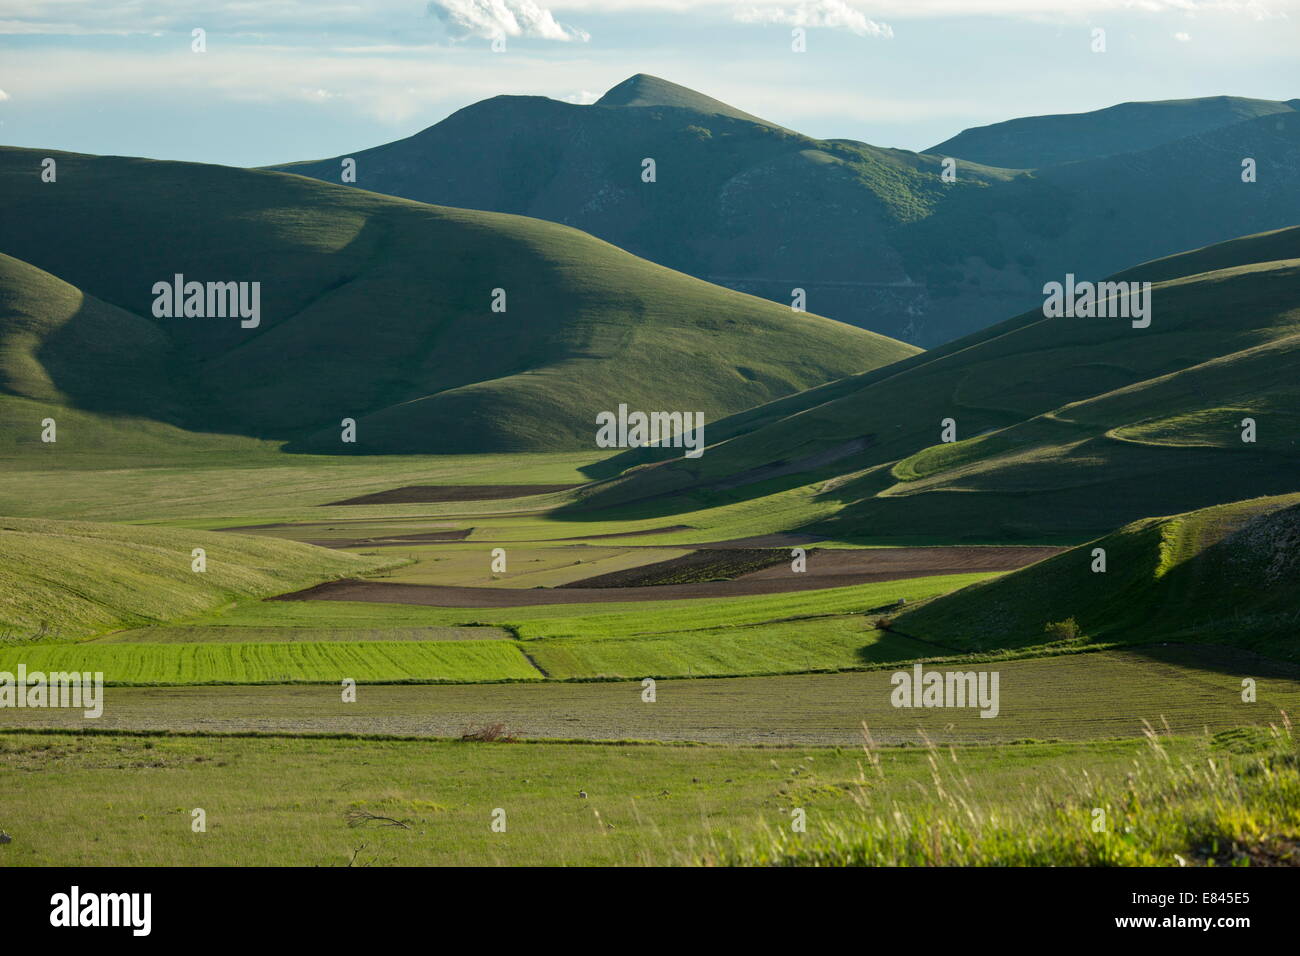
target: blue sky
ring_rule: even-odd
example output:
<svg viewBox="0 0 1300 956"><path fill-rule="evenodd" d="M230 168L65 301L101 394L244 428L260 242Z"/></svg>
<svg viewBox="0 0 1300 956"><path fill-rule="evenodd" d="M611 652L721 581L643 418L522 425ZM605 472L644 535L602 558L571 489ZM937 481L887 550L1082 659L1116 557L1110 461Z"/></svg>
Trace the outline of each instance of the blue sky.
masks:
<svg viewBox="0 0 1300 956"><path fill-rule="evenodd" d="M521 92L587 103L634 72L660 75L807 134L924 149L968 127L1024 115L1090 110L1125 101L1229 94L1282 100L1300 96L1300 0L750 0L738 3L709 0L340 0L255 2L0 0L0 144L256 166L340 154L409 135L484 97ZM791 52L791 29L807 30L807 52ZM191 51L192 29L206 30L206 53ZM1091 52L1093 29L1105 29L1106 52ZM506 52L493 53L489 37L504 35Z"/></svg>

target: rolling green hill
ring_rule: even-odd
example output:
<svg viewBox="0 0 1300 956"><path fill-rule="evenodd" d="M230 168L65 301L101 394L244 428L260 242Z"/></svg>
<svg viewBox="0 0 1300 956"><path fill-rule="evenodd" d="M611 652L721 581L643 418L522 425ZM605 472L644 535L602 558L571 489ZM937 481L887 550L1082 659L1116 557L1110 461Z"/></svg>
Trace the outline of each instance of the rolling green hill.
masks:
<svg viewBox="0 0 1300 956"><path fill-rule="evenodd" d="M634 410L702 411L707 422L797 390L913 354L915 347L715 286L646 262L574 229L520 217L432 207L282 174L194 164L57 153L58 181L44 184L38 176L43 151L0 148L0 248L9 254L0 261L0 388L9 396L85 414L126 414L188 430L287 442L290 449L336 453L409 453L593 448L596 414L625 402ZM154 317L154 285L178 274L196 282L260 282L260 319L248 328L239 317ZM357 420L356 444L339 440L344 417ZM495 289L504 290L505 312L492 311ZM0 418L37 413L25 406Z"/></svg>
<svg viewBox="0 0 1300 956"><path fill-rule="evenodd" d="M1169 640L1235 644L1284 660L1300 660L1300 588L1300 493L1232 503L1169 517L1140 519L1109 535L1003 577L971 585L901 615L896 623L900 632L979 651L1054 643L1077 644ZM1044 631L1046 624L1073 618L1080 633L1072 639ZM1106 571L1093 572L1095 548L1105 550Z"/></svg>
<svg viewBox="0 0 1300 956"><path fill-rule="evenodd" d="M1300 443L1300 227L1248 238L1135 267L1119 278L1153 281L1151 327L1137 330L1124 318L1045 318L1040 309L895 365L786 398L719 423L702 458L691 462L653 462L662 453L628 452L603 464L597 474L612 477L585 494L584 508L623 506L638 514L673 513L798 488L834 513L800 529L841 538L910 535L1003 539L1098 533L1139 517L1297 489ZM941 422L952 418L957 442L941 442ZM1255 442L1242 441L1244 418L1255 419Z"/></svg>
<svg viewBox="0 0 1300 956"><path fill-rule="evenodd" d="M87 295L67 283L24 262L0 253L0 362L0 392L55 405L79 405L120 413L155 413L162 419L176 412L178 403L167 368L170 348L168 336L153 322Z"/></svg>
<svg viewBox="0 0 1300 956"><path fill-rule="evenodd" d="M930 348L1033 306L1043 284L1071 273L1094 280L1135 262L1300 222L1300 196L1290 183L1300 158L1300 113L1289 103L1226 97L1124 105L1080 116L1028 118L969 132L921 154L844 139L816 140L657 77L637 73L588 107L532 96L499 96L477 103L406 139L353 153L359 187L426 202L527 215L573 225L648 259L736 289L789 304L793 288L805 289L812 311ZM338 183L344 156L278 168ZM1257 182L1241 182L1243 157L1257 160ZM956 157L955 182L943 182L943 161ZM644 159L655 160L655 182L641 180Z"/></svg>
<svg viewBox="0 0 1300 956"><path fill-rule="evenodd" d="M0 635L5 643L78 638L105 631L161 623L215 610L237 600L268 596L324 580L356 574L384 565L386 561L284 540L188 530L95 523L0 517ZM193 570L194 548L205 550L206 571Z"/></svg>
<svg viewBox="0 0 1300 956"><path fill-rule="evenodd" d="M958 157L989 166L1029 169L1141 151L1193 135L1205 133L1251 119L1300 110L1300 99L1285 102L1228 96L1191 99L1125 103L1085 113L1025 117L969 129L925 151L932 154Z"/></svg>

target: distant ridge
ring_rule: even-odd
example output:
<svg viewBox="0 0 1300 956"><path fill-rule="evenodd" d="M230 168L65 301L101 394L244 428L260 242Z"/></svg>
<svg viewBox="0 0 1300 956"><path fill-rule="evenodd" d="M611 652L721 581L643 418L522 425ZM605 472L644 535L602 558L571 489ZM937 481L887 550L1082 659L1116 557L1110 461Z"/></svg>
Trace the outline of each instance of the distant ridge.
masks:
<svg viewBox="0 0 1300 956"><path fill-rule="evenodd" d="M1300 100L1276 101L1227 96L1190 99L1124 103L1089 112L1025 117L969 129L924 151L931 154L951 156L991 166L1028 169L1146 150L1185 137L1200 134L1263 116L1298 111Z"/></svg>

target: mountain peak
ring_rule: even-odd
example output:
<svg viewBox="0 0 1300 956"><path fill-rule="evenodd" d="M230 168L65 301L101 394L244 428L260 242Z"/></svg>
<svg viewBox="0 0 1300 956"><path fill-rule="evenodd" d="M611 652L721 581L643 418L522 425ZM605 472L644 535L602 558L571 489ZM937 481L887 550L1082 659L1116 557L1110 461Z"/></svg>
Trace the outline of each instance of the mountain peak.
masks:
<svg viewBox="0 0 1300 956"><path fill-rule="evenodd" d="M667 107L689 109L709 115L722 115L770 126L777 125L691 89L649 74L637 73L610 89L593 105L611 107Z"/></svg>

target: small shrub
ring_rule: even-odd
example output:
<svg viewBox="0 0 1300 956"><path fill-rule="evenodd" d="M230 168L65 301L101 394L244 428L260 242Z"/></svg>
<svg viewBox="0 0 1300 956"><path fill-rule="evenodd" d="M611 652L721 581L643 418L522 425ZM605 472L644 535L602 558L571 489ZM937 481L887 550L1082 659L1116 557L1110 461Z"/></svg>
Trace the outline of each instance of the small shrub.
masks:
<svg viewBox="0 0 1300 956"><path fill-rule="evenodd" d="M1061 621L1047 623L1044 628L1044 632L1059 641L1071 641L1076 640L1082 635L1075 619L1071 616Z"/></svg>

